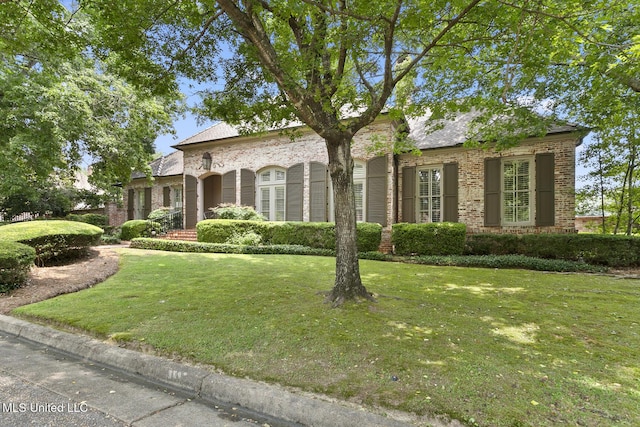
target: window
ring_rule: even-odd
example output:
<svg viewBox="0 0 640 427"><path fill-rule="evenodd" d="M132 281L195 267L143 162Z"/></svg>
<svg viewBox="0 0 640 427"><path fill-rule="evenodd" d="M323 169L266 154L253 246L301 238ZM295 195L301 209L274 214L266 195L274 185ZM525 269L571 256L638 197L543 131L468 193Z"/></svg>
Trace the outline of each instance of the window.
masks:
<svg viewBox="0 0 640 427"><path fill-rule="evenodd" d="M258 176L258 211L270 221L285 221L285 196L286 174L285 169L273 168L261 172Z"/></svg>
<svg viewBox="0 0 640 427"><path fill-rule="evenodd" d="M433 222L442 222L442 169L439 167L431 167L433 168L422 169L418 170L417 177L418 181L417 185L418 187L417 214L418 222L424 223Z"/></svg>
<svg viewBox="0 0 640 427"><path fill-rule="evenodd" d="M503 223L507 225L517 224L522 225L531 223L533 219L533 210L532 189L533 185L532 170L532 163L530 159L511 159L502 161L502 213Z"/></svg>
<svg viewBox="0 0 640 427"><path fill-rule="evenodd" d="M353 180L354 188L355 208L356 214L356 221L361 222L365 221L366 215L365 209L366 205L366 167L364 162L355 161L354 164ZM333 186L331 181L329 181L329 221L335 221Z"/></svg>
<svg viewBox="0 0 640 427"><path fill-rule="evenodd" d="M183 206L183 191L182 187L178 187L180 188L174 188L174 209L179 210L181 210Z"/></svg>
<svg viewBox="0 0 640 427"><path fill-rule="evenodd" d="M365 220L365 202L366 176L366 169L364 163L359 162L355 162L354 167L354 174L353 178L354 184L355 208L356 212L356 220L360 222Z"/></svg>
<svg viewBox="0 0 640 427"><path fill-rule="evenodd" d="M144 213L145 211L145 191L141 189L137 191L137 197L136 214L135 215L136 219L145 219Z"/></svg>

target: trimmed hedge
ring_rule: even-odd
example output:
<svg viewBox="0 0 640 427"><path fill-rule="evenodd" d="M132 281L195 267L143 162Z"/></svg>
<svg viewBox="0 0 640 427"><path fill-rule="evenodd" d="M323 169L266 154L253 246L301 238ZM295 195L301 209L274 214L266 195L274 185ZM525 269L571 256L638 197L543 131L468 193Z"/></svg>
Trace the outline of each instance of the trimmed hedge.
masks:
<svg viewBox="0 0 640 427"><path fill-rule="evenodd" d="M31 247L20 243L7 241L5 242L0 242L0 292L5 292L20 287L26 283L30 269L36 258L36 251Z"/></svg>
<svg viewBox="0 0 640 427"><path fill-rule="evenodd" d="M200 221L197 225L198 242L215 243L225 243L244 234L254 233L260 236L264 245L298 245L313 248L335 250L335 227L334 223L316 222L277 222L255 221L227 220L216 219ZM357 247L360 252L377 251L381 241L382 225L369 223L357 223Z"/></svg>
<svg viewBox="0 0 640 427"><path fill-rule="evenodd" d="M466 225L458 223L426 223L422 224L406 223L397 223L392 226L392 242L396 254L401 255L461 255L464 251L465 245Z"/></svg>
<svg viewBox="0 0 640 427"><path fill-rule="evenodd" d="M634 237L596 234L539 234L517 235L479 234L467 236L465 253L472 255L501 255L512 254L538 258L576 261L612 267L627 267L640 265L640 239Z"/></svg>
<svg viewBox="0 0 640 427"><path fill-rule="evenodd" d="M178 252L209 253L246 254L280 254L303 255L330 256L334 255L334 251L326 249L311 248L298 245L278 245L256 246L235 245L231 244L182 241L176 240L168 240L149 238L137 238L131 241L130 247L137 249L145 249Z"/></svg>
<svg viewBox="0 0 640 427"><path fill-rule="evenodd" d="M98 245L103 232L101 228L86 223L62 220L52 220L50 221L37 221L18 223L6 225L0 228L0 241L9 241L23 243L34 248L36 252L36 262L40 265L44 265L61 260L67 260L76 258L84 253L87 247Z"/></svg>
<svg viewBox="0 0 640 427"><path fill-rule="evenodd" d="M97 226L103 229L108 226L108 219L107 215L99 214L68 214L65 219L71 221L82 222Z"/></svg>
<svg viewBox="0 0 640 427"><path fill-rule="evenodd" d="M146 220L131 220L124 223L121 227L121 232L120 239L125 241L129 241L136 238L141 237L151 237L151 230L161 230L161 224L152 221Z"/></svg>

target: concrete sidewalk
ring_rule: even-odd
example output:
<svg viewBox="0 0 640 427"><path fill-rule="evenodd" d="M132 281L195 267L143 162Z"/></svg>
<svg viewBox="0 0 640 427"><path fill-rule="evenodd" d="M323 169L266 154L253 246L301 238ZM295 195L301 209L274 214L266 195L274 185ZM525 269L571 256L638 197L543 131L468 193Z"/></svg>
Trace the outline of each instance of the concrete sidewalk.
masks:
<svg viewBox="0 0 640 427"><path fill-rule="evenodd" d="M142 426L165 425L210 425L214 426L231 425L240 427L245 422L234 413L234 407L224 413L238 419L224 421L219 413L225 405L237 406L247 413L248 425L293 426L297 425L322 427L359 426L399 427L417 424L410 422L410 418L393 414L397 418L371 413L360 407L318 396L291 392L277 386L216 374L200 368L125 349L83 336L66 333L6 316L0 315L0 331L17 341L23 341L25 346L34 343L68 355L75 365L68 368L78 371L83 363L96 364L124 374L134 382L138 381L156 385L164 389L164 395L150 397L139 391L134 392L128 389L104 395L102 401L109 401L110 394L125 399L114 405L96 405L98 410L129 425ZM79 376L92 383L86 385L87 389L108 389L126 385L126 381L110 381L104 378L92 379L89 374ZM0 350L0 359L4 369L10 369L13 363L15 367L24 366L25 361L11 361L18 353L12 355L6 347ZM64 397L75 387L68 390L54 390ZM439 421L433 420L425 425L443 426ZM146 414L137 413L140 408L145 408ZM196 407L195 400L206 403ZM34 357L29 363L33 364L38 359Z"/></svg>

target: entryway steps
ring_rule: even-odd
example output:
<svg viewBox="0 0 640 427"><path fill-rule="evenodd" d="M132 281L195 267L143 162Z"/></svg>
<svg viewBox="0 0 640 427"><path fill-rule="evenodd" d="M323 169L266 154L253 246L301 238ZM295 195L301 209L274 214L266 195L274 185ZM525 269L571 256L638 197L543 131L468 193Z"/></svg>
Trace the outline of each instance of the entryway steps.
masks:
<svg viewBox="0 0 640 427"><path fill-rule="evenodd" d="M180 240L197 242L197 233L195 229L187 229L185 230L173 230L168 232L166 236L163 236L164 239L173 240Z"/></svg>

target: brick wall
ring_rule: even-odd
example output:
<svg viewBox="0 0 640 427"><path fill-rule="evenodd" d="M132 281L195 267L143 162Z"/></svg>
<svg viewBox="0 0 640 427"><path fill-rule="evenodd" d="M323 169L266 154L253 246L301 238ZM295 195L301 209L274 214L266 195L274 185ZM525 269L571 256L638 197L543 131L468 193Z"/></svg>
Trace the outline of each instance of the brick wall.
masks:
<svg viewBox="0 0 640 427"><path fill-rule="evenodd" d="M313 132L307 132L293 139L286 135L271 134L262 136L238 137L228 141L204 143L184 147L184 174L197 177L200 181L211 175L223 175L230 171L236 171L236 200L240 200L241 184L240 169L248 169L258 173L265 168L272 167L288 168L299 163L304 163L303 212L303 220L308 221L310 216L309 209L309 194L310 162L329 163L325 141ZM372 136L375 135L377 140L387 141L390 147L394 130L390 120L381 120L360 131L354 138L352 146L352 155L355 160L366 161L380 154L371 152ZM393 190L394 184L393 155L387 154L388 169L387 198L389 207L387 223L392 223L395 199ZM209 151L213 160L213 165L210 171L206 171L201 168L202 155ZM198 193L198 203L199 209L198 218L202 218L201 206L202 196Z"/></svg>
<svg viewBox="0 0 640 427"><path fill-rule="evenodd" d="M544 138L533 138L523 142L516 147L497 152L491 149L455 147L424 151L421 156L403 155L399 157L398 197L401 201L402 189L402 168L408 166L435 166L457 161L459 173L458 193L459 222L466 224L469 233L482 233L489 232L526 234L531 233L552 232L556 233L575 232L575 155L576 137L571 135L555 135ZM534 156L536 153L555 152L554 180L555 184L555 227L517 226L484 227L484 162L486 158L521 156ZM402 204L398 203L398 221L402 223Z"/></svg>

